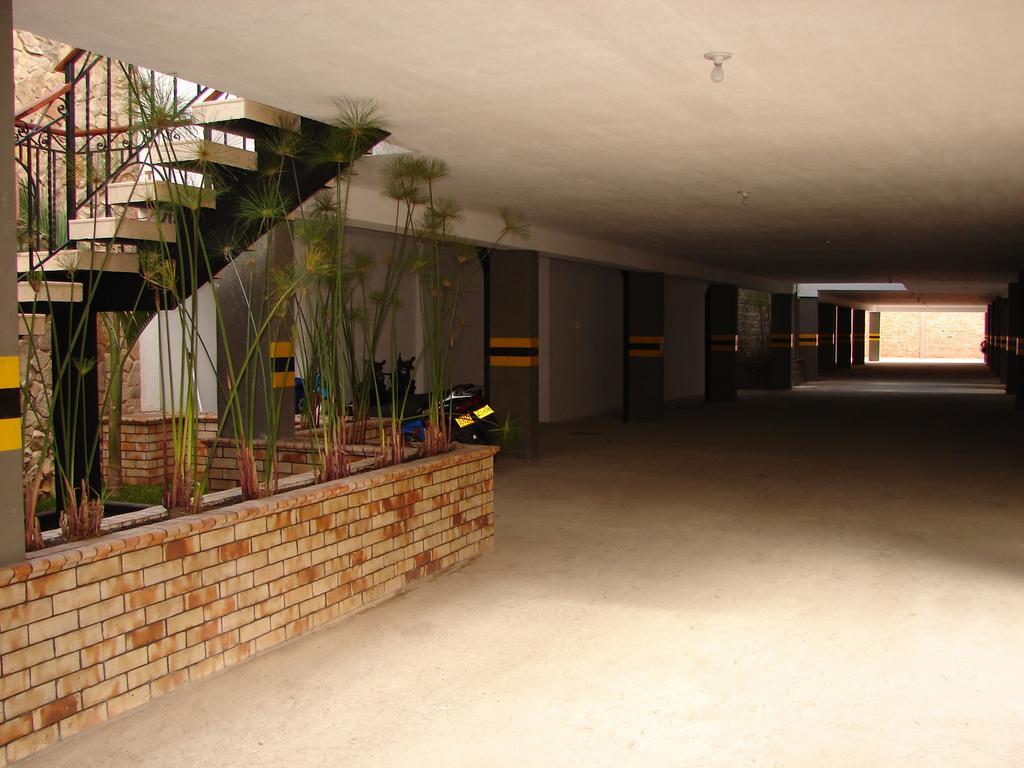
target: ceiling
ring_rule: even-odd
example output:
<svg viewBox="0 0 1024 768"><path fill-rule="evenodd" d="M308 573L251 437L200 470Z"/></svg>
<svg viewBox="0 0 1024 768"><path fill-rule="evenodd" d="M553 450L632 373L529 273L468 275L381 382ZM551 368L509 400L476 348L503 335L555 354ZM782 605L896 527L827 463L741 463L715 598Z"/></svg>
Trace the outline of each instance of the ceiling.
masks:
<svg viewBox="0 0 1024 768"><path fill-rule="evenodd" d="M446 158L453 167L453 193L467 206L513 205L525 211L532 221L754 275L797 281L903 281L921 296L984 299L1024 267L1024 48L1024 4L1018 0L645 0L509 0L387 0L358 4L335 0L141 1L112 5L104 0L14 0L16 26L311 116L329 118L339 96L373 97L385 105L398 144ZM724 83L713 84L704 52L731 50Z"/></svg>

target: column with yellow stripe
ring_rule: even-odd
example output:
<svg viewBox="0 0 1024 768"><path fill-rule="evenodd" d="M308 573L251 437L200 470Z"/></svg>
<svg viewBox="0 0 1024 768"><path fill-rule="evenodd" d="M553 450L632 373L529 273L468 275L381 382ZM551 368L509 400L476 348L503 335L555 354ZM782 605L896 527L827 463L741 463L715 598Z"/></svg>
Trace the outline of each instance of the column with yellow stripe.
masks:
<svg viewBox="0 0 1024 768"><path fill-rule="evenodd" d="M663 420L664 383L663 337L664 319L664 276L660 273L623 271L624 354L623 361L623 419L628 422L649 422Z"/></svg>
<svg viewBox="0 0 1024 768"><path fill-rule="evenodd" d="M707 402L728 402L737 400L737 354L739 346L738 325L738 287L734 285L711 284L708 288L706 296L706 379L705 394Z"/></svg>
<svg viewBox="0 0 1024 768"><path fill-rule="evenodd" d="M1021 283L1013 282L1008 285L1007 310L1007 337L1006 341L1007 357L1006 393L1015 396L1021 386L1021 368L1018 355L1020 315L1022 310L1021 303Z"/></svg>
<svg viewBox="0 0 1024 768"><path fill-rule="evenodd" d="M836 363L836 332L837 308L834 303L818 300L818 374L822 376L833 375Z"/></svg>
<svg viewBox="0 0 1024 768"><path fill-rule="evenodd" d="M20 451L22 447L22 433L20 399L20 380L19 357L15 355L0 356L0 452Z"/></svg>
<svg viewBox="0 0 1024 768"><path fill-rule="evenodd" d="M774 389L790 389L792 385L792 377L795 343L794 327L795 317L795 296L791 293L773 293L771 297L771 307L769 349L769 370L768 385Z"/></svg>
<svg viewBox="0 0 1024 768"><path fill-rule="evenodd" d="M881 313L877 311L868 312L868 361L876 362L880 360L881 326Z"/></svg>
<svg viewBox="0 0 1024 768"><path fill-rule="evenodd" d="M539 382L540 345L538 311L538 283L539 255L536 251L494 251L484 260L486 369L485 380L489 401L495 412L494 418L502 422L508 417L522 429L523 438L521 446L511 449L512 453L532 458L538 454Z"/></svg>
<svg viewBox="0 0 1024 768"><path fill-rule="evenodd" d="M11 563L23 559L25 554L25 528L23 511L20 400L20 383L17 330L18 326L17 273L10 267L0 281L0 387L3 391L0 407L0 485L4 490L0 504L0 563ZM8 159L0 173L0 249L12 263L17 250L14 223L16 219L14 165L9 159L13 156L13 81L13 53L10 45L3 49L2 76L0 80L0 122L8 128L0 139L0 155ZM0 5L0 28L9 40L12 34L12 7L10 2Z"/></svg>
<svg viewBox="0 0 1024 768"><path fill-rule="evenodd" d="M816 296L800 296L797 300L797 314L796 353L801 377L805 381L817 379L818 351L818 300Z"/></svg>
<svg viewBox="0 0 1024 768"><path fill-rule="evenodd" d="M854 309L853 314L853 359L852 361L854 366L863 365L865 361L866 331L866 312L862 309Z"/></svg>

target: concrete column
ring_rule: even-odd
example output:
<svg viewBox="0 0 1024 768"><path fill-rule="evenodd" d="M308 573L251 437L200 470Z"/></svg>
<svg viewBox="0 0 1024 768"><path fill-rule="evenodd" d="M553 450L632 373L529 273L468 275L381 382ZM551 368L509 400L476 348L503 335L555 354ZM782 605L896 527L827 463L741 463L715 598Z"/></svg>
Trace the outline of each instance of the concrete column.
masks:
<svg viewBox="0 0 1024 768"><path fill-rule="evenodd" d="M870 312L868 315L868 361L876 362L880 360L880 342L881 338L880 327L880 312Z"/></svg>
<svg viewBox="0 0 1024 768"><path fill-rule="evenodd" d="M1015 284L1017 288L1016 295L1017 296L1015 318L1015 327L1011 332L1015 337L1016 386L1015 391L1015 409L1024 411L1024 272L1021 272L1017 283Z"/></svg>
<svg viewBox="0 0 1024 768"><path fill-rule="evenodd" d="M488 398L498 420L503 421L508 415L523 431L522 447L512 453L530 458L538 455L539 382L538 377L539 347L539 295L538 290L539 254L535 251L494 251L485 262L485 324L487 343L486 385Z"/></svg>
<svg viewBox="0 0 1024 768"><path fill-rule="evenodd" d="M623 308L624 312L623 335L623 417L625 422L640 422L661 421L663 417L664 387L663 335L664 331L664 274L637 272L623 270Z"/></svg>
<svg viewBox="0 0 1024 768"><path fill-rule="evenodd" d="M1001 297L996 300L996 328L997 342L996 346L997 358L997 372L1001 380L1005 385L1007 378L1007 367L1008 363L1007 342L1009 326L1008 307L1007 299Z"/></svg>
<svg viewBox="0 0 1024 768"><path fill-rule="evenodd" d="M16 276L14 269L8 269L0 283L0 486L6 490L0 497L0 564L24 559L25 535L22 484L22 448L19 355L17 331L18 315ZM0 167L0 251L12 259L16 251L15 222L15 183L13 175L13 93L12 0L0 0L0 26L6 42L0 49L2 76L0 80L0 107L3 111L1 121L8 128L0 133L0 155L7 160Z"/></svg>
<svg viewBox="0 0 1024 768"><path fill-rule="evenodd" d="M986 307L984 319L984 336L985 344L984 359L987 366L991 369L993 364L992 362L993 356L992 341L992 303L990 302Z"/></svg>
<svg viewBox="0 0 1024 768"><path fill-rule="evenodd" d="M850 369L852 364L853 334L853 311L850 307L838 306L837 310L836 331L836 364L838 369Z"/></svg>
<svg viewBox="0 0 1024 768"><path fill-rule="evenodd" d="M266 438L270 421L268 404L280 398L280 410L277 416L277 435L280 440L294 437L295 411L295 364L293 344L290 337L291 312L270 321L259 345L259 359L254 356L242 377L242 368L264 322L272 300L268 294L265 279L269 275L294 269L294 252L286 224L280 224L268 237L265 249L238 255L214 282L225 334L217 333L218 412L223 416L228 412L227 397L232 388L229 382L229 359L238 382L235 386L242 411L253 414L253 438ZM224 435L233 434L232 418L225 419ZM269 378L273 392L266 393L264 383ZM272 375L263 376L265 370Z"/></svg>
<svg viewBox="0 0 1024 768"><path fill-rule="evenodd" d="M811 297L800 297L797 303L797 350L798 360L802 363L806 380L812 380L818 377L818 299Z"/></svg>
<svg viewBox="0 0 1024 768"><path fill-rule="evenodd" d="M792 374L795 345L794 341L795 297L790 293L773 293L771 297L771 318L769 372L769 387L773 389L790 389L792 385Z"/></svg>
<svg viewBox="0 0 1024 768"><path fill-rule="evenodd" d="M836 332L837 308L835 304L818 301L818 372L820 376L832 375L835 369L836 361Z"/></svg>
<svg viewBox="0 0 1024 768"><path fill-rule="evenodd" d="M734 285L709 285L706 296L706 382L705 393L707 402L727 402L737 400L737 378L736 365L738 346L738 288Z"/></svg>
<svg viewBox="0 0 1024 768"><path fill-rule="evenodd" d="M1007 314L1008 318L1007 329L1007 356L1006 389L1007 394L1016 394L1021 386L1020 378L1021 374L1019 350L1020 344L1020 331L1022 307L1021 283L1015 282L1008 285Z"/></svg>
<svg viewBox="0 0 1024 768"><path fill-rule="evenodd" d="M859 309L853 309L853 365L863 365L865 361L865 344L866 338L865 334L866 316L865 310Z"/></svg>

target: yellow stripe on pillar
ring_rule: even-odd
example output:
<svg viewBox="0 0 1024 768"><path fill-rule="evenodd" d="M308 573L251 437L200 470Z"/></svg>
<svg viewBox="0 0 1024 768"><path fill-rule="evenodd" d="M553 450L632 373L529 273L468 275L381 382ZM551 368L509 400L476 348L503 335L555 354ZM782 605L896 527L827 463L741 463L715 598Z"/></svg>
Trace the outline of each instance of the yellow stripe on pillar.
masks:
<svg viewBox="0 0 1024 768"><path fill-rule="evenodd" d="M0 356L0 389L20 389L20 372L19 357L15 355L13 356Z"/></svg>
<svg viewBox="0 0 1024 768"><path fill-rule="evenodd" d="M13 418L0 419L0 451L7 451L20 450L22 447L22 430L21 417Z"/></svg>

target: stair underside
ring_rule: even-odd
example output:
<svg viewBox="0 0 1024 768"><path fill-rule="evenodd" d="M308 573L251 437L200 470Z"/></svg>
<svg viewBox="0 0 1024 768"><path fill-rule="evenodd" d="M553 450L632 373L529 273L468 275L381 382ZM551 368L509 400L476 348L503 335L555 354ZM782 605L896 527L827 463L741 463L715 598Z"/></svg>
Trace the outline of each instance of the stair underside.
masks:
<svg viewBox="0 0 1024 768"><path fill-rule="evenodd" d="M215 126L223 126L244 133L252 133L253 124L275 127L294 132L299 132L301 120L299 116L247 99L227 99L196 104L191 107L192 116L201 124Z"/></svg>
<svg viewBox="0 0 1024 768"><path fill-rule="evenodd" d="M191 208L196 206L214 209L216 196L214 190L163 180L112 182L107 188L107 200L110 204L121 205L152 205L157 204L178 205Z"/></svg>

